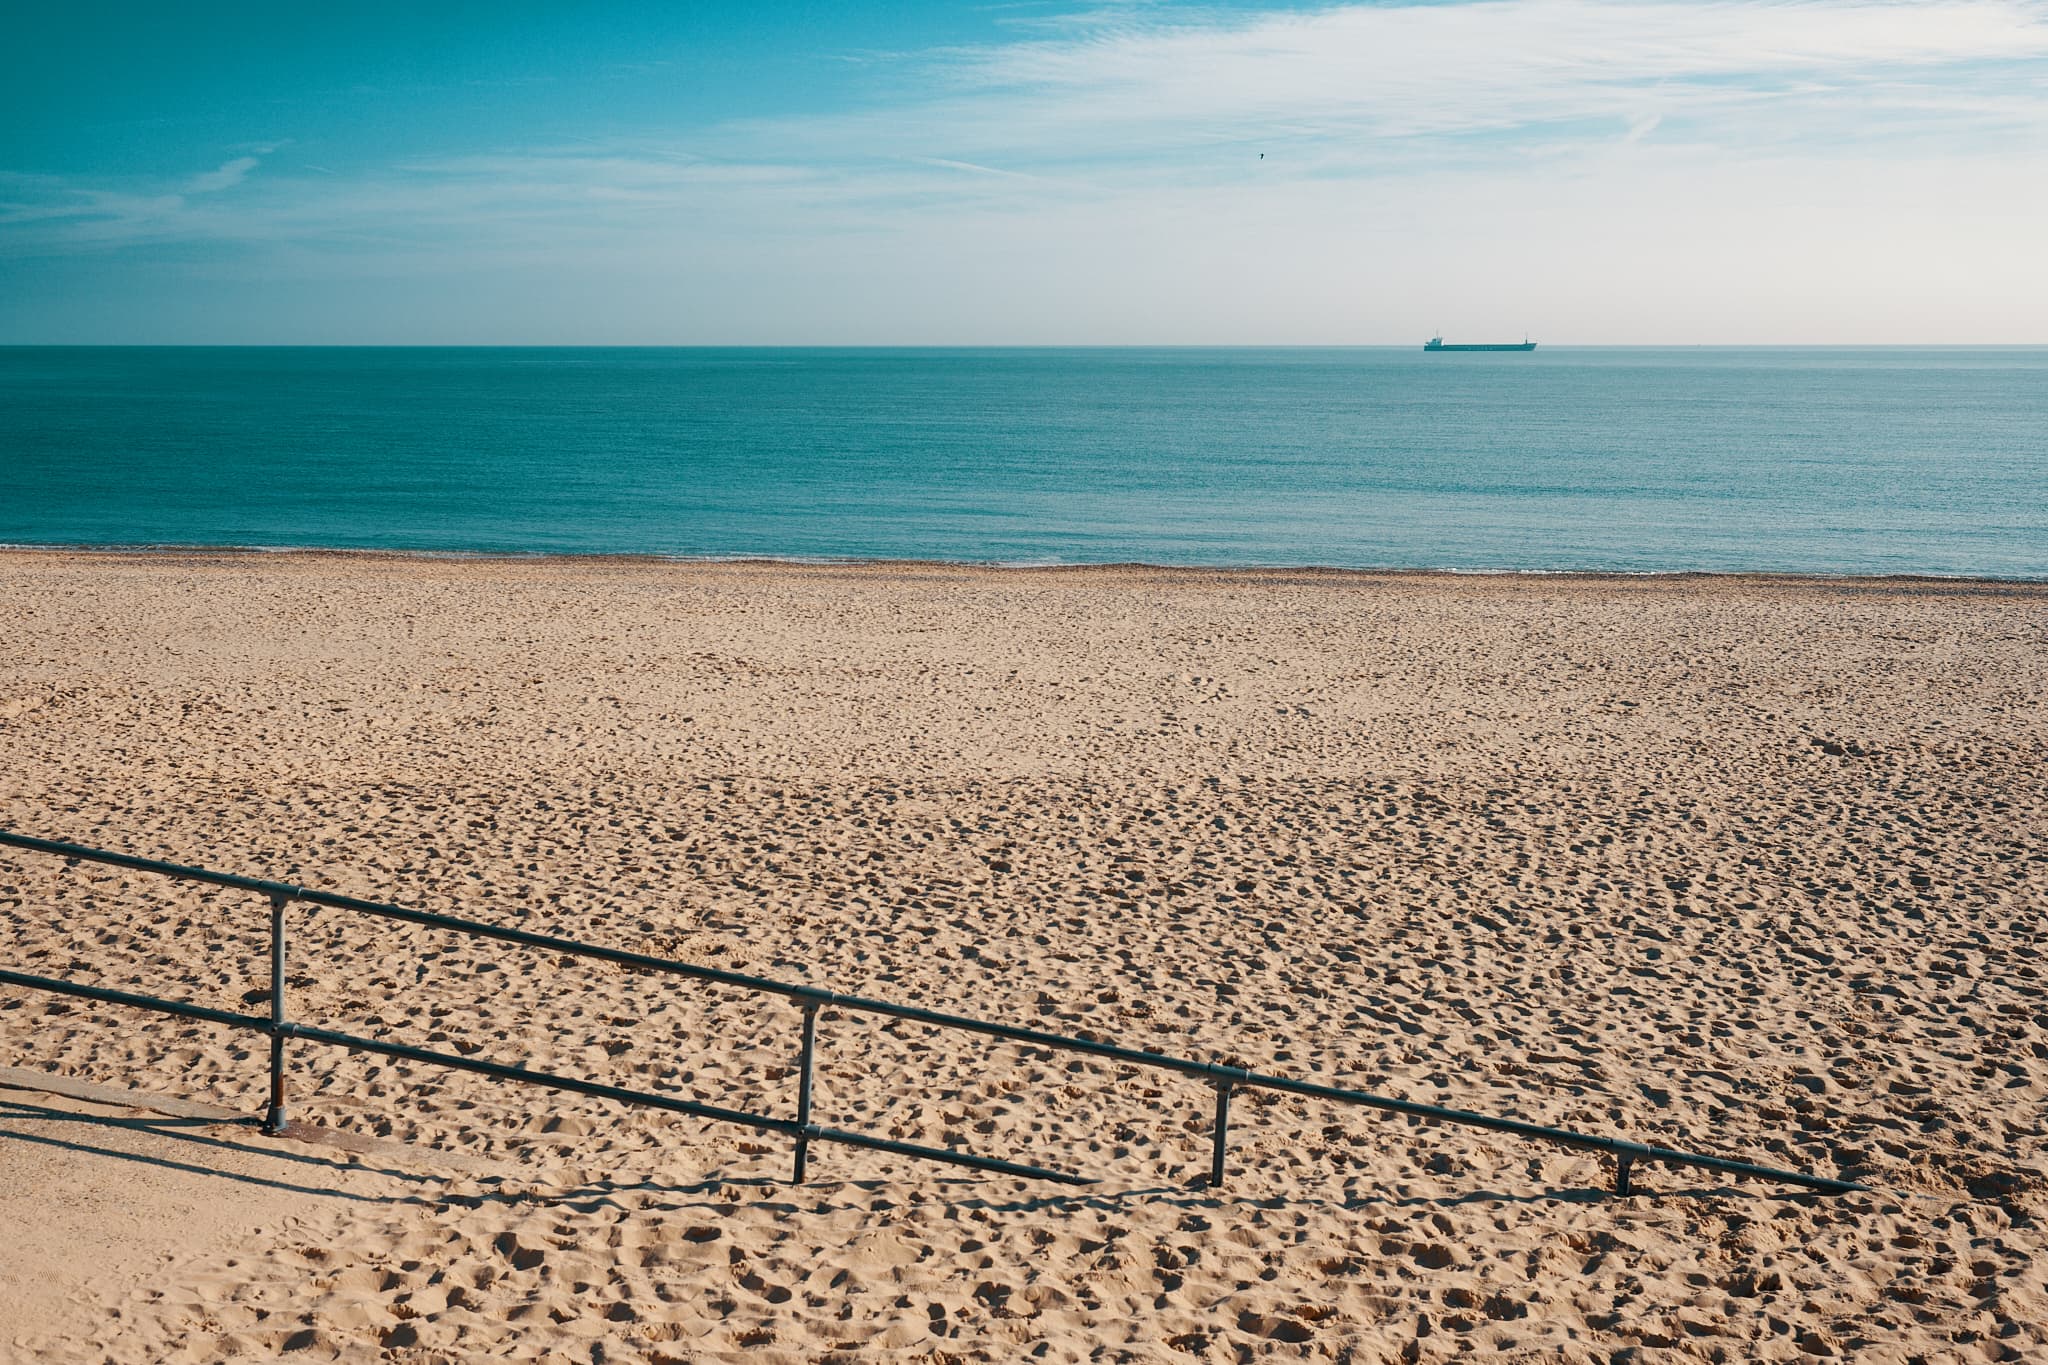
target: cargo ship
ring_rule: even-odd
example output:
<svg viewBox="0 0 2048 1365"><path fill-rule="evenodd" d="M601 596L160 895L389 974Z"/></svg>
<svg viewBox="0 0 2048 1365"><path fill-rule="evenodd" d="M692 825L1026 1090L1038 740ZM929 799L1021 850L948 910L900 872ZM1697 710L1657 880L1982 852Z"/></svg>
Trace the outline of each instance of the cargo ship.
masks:
<svg viewBox="0 0 2048 1365"><path fill-rule="evenodd" d="M1535 350L1537 343L1525 339L1520 343L1462 344L1446 344L1440 335L1427 341L1422 348L1426 351L1464 352L1525 352Z"/></svg>

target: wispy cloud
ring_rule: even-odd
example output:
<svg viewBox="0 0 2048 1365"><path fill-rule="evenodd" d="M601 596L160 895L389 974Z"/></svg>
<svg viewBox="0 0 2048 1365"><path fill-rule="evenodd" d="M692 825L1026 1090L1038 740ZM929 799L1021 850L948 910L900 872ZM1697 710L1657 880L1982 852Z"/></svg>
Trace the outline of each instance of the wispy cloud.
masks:
<svg viewBox="0 0 2048 1365"><path fill-rule="evenodd" d="M52 176L28 176L0 172L0 250L9 245L108 244L134 239L156 239L198 229L209 217L186 213L193 199L218 194L241 185L261 163L261 157L281 148L286 142L245 144L245 154L234 157L209 171L192 174L152 193L150 187L110 189ZM24 231L28 224L43 231Z"/></svg>
<svg viewBox="0 0 2048 1365"><path fill-rule="evenodd" d="M193 195L213 193L232 188L242 182L260 162L256 156L241 156L225 162L214 170L191 177L183 186L183 193Z"/></svg>
<svg viewBox="0 0 2048 1365"><path fill-rule="evenodd" d="M889 94L857 110L682 130L707 153L669 151L660 134L559 149L449 153L318 189L279 177L270 200L242 208L317 233L317 199L347 218L357 188L390 212L421 211L438 193L450 204L666 203L697 208L716 189L803 188L837 204L864 187L881 203L912 193L972 196L958 173L1039 183L1047 193L1230 179L1263 151L1266 179L1417 171L1548 156L1646 139L1757 151L2048 134L2048 93L2038 76L2048 45L2048 9L2027 0L1705 0L1483 0L1471 4L1347 5L1309 13L1221 14L1116 5L1026 23L1022 41L896 57ZM240 188L281 142L249 143L214 169L162 185L66 186L0 207L0 225L71 219L99 225L80 240L117 241L123 222L139 237L217 230L224 214L195 210L186 200ZM912 166L931 177L920 187L905 179Z"/></svg>
<svg viewBox="0 0 2048 1365"><path fill-rule="evenodd" d="M876 76L867 99L835 112L443 150L343 172L268 160L284 143L246 143L213 169L112 184L0 175L0 259L200 243L249 273L382 272L410 277L501 269L580 271L628 280L634 308L666 280L829 300L848 317L911 307L1040 319L1066 284L1152 318L1245 317L1342 319L1341 289L1385 299L1360 243L1375 240L1420 278L1472 270L1474 252L1502 265L1485 287L1511 289L1535 242L1579 267L1578 286L1640 266L1628 288L1641 292L1653 269L1740 281L1862 270L1910 248L1994 264L2019 251L2023 221L2048 210L2048 5L2036 0L1477 0L1252 13L1109 5L1078 14L1023 13L1009 43L867 57ZM1997 180L2005 210L1958 221L1939 197L1969 194L1972 176ZM1693 249L1683 272L1660 252ZM1240 262L1286 260L1248 277Z"/></svg>
<svg viewBox="0 0 2048 1365"><path fill-rule="evenodd" d="M1843 135L1831 113L1842 105L1879 103L1911 86L1914 114L1978 128L2007 122L2040 128L2048 103L2035 70L2019 66L2048 54L2048 12L2023 0L1933 0L1917 3L1756 0L1487 0L1472 4L1346 7L1194 22L1142 10L1099 14L1046 38L931 55L925 95L857 116L766 124L761 134L839 153L907 151L972 161L1024 157L1044 164L1175 153L1223 144L1320 143L1376 152L1402 139L1539 131L1603 118L1635 123L1650 115L1721 120L1743 136ZM1972 80L1942 79L1968 68Z"/></svg>

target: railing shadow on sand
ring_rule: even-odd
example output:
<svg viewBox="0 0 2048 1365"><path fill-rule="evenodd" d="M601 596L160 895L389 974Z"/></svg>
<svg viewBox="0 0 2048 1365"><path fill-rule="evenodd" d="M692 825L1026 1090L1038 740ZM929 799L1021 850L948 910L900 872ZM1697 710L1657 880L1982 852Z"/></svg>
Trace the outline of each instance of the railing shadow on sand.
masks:
<svg viewBox="0 0 2048 1365"><path fill-rule="evenodd" d="M269 1103L262 1127L273 1134L286 1129L286 1043L314 1043L482 1075L495 1081L528 1084L784 1135L794 1140L794 1182L806 1180L811 1143L832 1143L1023 1178L1086 1186L1097 1182L1078 1174L827 1127L814 1121L812 1103L817 1030L821 1009L864 1013L1177 1073L1205 1081L1215 1089L1209 1185L1218 1188L1224 1180L1231 1099L1239 1089L1260 1089L1493 1131L1613 1157L1616 1193L1628 1195L1636 1162L1692 1167L1833 1194L1866 1191L1859 1183L1389 1097L1113 1044L860 997L294 885L0 831L1 846L260 894L269 899L271 987L268 1018L0 968L0 983L263 1033L270 1038ZM802 1009L795 1118L781 1118L321 1028L286 1017L287 907L296 901L786 998Z"/></svg>

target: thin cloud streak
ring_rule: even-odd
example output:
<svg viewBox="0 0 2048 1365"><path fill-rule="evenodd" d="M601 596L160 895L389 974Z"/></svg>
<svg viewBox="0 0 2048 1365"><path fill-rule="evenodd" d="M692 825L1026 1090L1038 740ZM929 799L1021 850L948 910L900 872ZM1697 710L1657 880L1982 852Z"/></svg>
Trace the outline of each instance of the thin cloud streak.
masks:
<svg viewBox="0 0 2048 1365"><path fill-rule="evenodd" d="M958 170L981 175L1037 181L1043 178L1028 173L992 167L969 162L936 157L910 157L905 159L915 163L946 169Z"/></svg>
<svg viewBox="0 0 2048 1365"><path fill-rule="evenodd" d="M193 195L214 193L231 188L241 183L259 163L258 157L244 156L228 161L215 170L195 176L186 182L183 188L184 193Z"/></svg>

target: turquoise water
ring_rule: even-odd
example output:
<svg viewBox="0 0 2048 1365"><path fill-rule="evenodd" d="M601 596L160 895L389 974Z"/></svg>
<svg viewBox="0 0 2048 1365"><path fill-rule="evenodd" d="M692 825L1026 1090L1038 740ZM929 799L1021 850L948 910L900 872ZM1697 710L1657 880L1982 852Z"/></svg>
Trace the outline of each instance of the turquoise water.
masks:
<svg viewBox="0 0 2048 1365"><path fill-rule="evenodd" d="M1417 349L799 350L609 349L0 349L0 543L311 546L420 550L1438 568L1473 570L1757 571L2048 576L2048 349L1540 349L1532 354L1425 355Z"/></svg>

